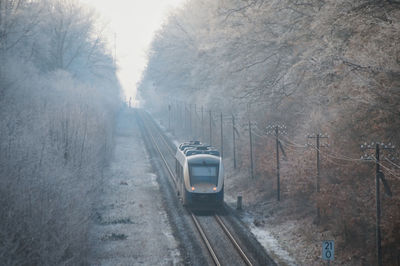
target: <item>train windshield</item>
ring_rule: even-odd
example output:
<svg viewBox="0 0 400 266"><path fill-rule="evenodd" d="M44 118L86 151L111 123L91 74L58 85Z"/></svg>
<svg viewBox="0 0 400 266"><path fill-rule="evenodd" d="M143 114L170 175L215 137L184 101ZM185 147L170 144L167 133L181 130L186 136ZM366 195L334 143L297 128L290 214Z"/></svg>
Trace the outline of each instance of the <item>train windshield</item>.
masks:
<svg viewBox="0 0 400 266"><path fill-rule="evenodd" d="M216 187L218 183L218 165L191 165L189 169L190 169L190 182L192 186L196 184L205 183L210 184L214 184Z"/></svg>

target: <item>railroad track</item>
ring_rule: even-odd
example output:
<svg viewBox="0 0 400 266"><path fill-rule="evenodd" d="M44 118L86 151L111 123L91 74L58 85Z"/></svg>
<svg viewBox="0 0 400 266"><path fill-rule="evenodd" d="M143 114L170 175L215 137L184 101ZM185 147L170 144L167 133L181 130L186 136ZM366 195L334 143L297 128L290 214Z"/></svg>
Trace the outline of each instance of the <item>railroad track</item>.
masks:
<svg viewBox="0 0 400 266"><path fill-rule="evenodd" d="M192 219L194 224L198 231L202 240L206 247L215 265L254 265L251 261L224 222L222 217L216 213L205 216L198 215L190 210L186 210ZM176 146L168 140L158 126L150 116L143 111L138 111L139 118L143 122L143 126L146 133L160 157L169 175L172 182L176 185L176 178L174 172L172 171ZM205 229L204 222L207 229L219 227L219 232L213 231L207 233ZM236 250L233 252L231 251L226 254L224 254L227 248ZM226 240L222 242L222 233ZM222 245L223 242L224 247L215 245ZM232 256L232 253L237 254ZM213 243L218 242L218 244Z"/></svg>

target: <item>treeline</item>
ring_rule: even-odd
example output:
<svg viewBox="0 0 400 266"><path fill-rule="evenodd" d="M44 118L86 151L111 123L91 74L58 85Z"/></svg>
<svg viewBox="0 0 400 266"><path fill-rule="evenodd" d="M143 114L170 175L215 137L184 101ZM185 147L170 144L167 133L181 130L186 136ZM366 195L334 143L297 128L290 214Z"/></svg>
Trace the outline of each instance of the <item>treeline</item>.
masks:
<svg viewBox="0 0 400 266"><path fill-rule="evenodd" d="M400 14L399 3L384 1L344 0L338 1L296 0L229 0L223 1L191 0L179 11L174 14L158 33L149 52L149 62L139 88L143 104L168 120L168 104L181 113L194 114L192 119L199 119L201 106L215 113L215 143L218 143L218 116L220 112L243 119L237 123L241 136L246 136L246 124L249 119L258 125L258 134L262 134L266 125L280 122L287 126L287 161L281 164L283 197L299 202L295 206L319 206L321 213L320 227L332 231L339 247L338 254L350 254L356 262L375 263L375 188L374 163L364 163L360 158L365 153L360 148L361 143L375 141L400 145ZM398 259L400 247L400 182L399 161L389 156L399 157L397 151L385 151L382 168L393 194L391 198L384 195L382 186L382 243L386 264ZM274 138L255 137L256 178L253 182L264 189L269 198L274 198L275 180ZM316 139L307 139L306 134L328 134L330 147L321 149L321 193L315 193L315 149L305 149L303 145ZM239 157L244 158L238 165L243 168L249 167L249 142L242 139L238 146ZM227 150L228 142L223 145Z"/></svg>
<svg viewBox="0 0 400 266"><path fill-rule="evenodd" d="M91 206L101 186L104 168L108 163L113 147L113 132L115 115L120 103L120 86L116 76L116 70L111 54L106 48L104 39L96 25L96 15L91 11L81 7L76 0L0 0L0 206L0 260L2 265L86 265L89 248L88 232L91 215Z"/></svg>

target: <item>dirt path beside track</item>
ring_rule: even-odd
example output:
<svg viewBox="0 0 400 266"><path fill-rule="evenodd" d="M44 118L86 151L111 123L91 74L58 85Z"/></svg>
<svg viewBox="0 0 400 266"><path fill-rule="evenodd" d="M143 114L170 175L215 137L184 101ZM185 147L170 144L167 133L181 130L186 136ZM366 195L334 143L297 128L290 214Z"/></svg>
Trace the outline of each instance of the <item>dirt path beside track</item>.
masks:
<svg viewBox="0 0 400 266"><path fill-rule="evenodd" d="M123 110L119 117L116 132L116 146L113 160L105 175L104 188L101 198L95 207L95 215L94 224L91 229L90 236L92 244L91 265L172 265L181 264L182 259L178 248L178 244L175 240L165 211L156 176L152 171L148 156L137 124L132 113Z"/></svg>

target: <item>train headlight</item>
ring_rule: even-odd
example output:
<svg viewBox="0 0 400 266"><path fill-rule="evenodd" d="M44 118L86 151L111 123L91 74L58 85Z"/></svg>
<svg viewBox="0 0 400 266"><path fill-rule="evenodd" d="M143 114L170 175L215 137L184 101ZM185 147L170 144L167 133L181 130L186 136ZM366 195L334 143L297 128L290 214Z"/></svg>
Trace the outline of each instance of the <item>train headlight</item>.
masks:
<svg viewBox="0 0 400 266"><path fill-rule="evenodd" d="M213 191L216 191L217 189L217 187L215 187L214 186Z"/></svg>
<svg viewBox="0 0 400 266"><path fill-rule="evenodd" d="M191 187L191 190L194 191L195 189L195 187Z"/></svg>

